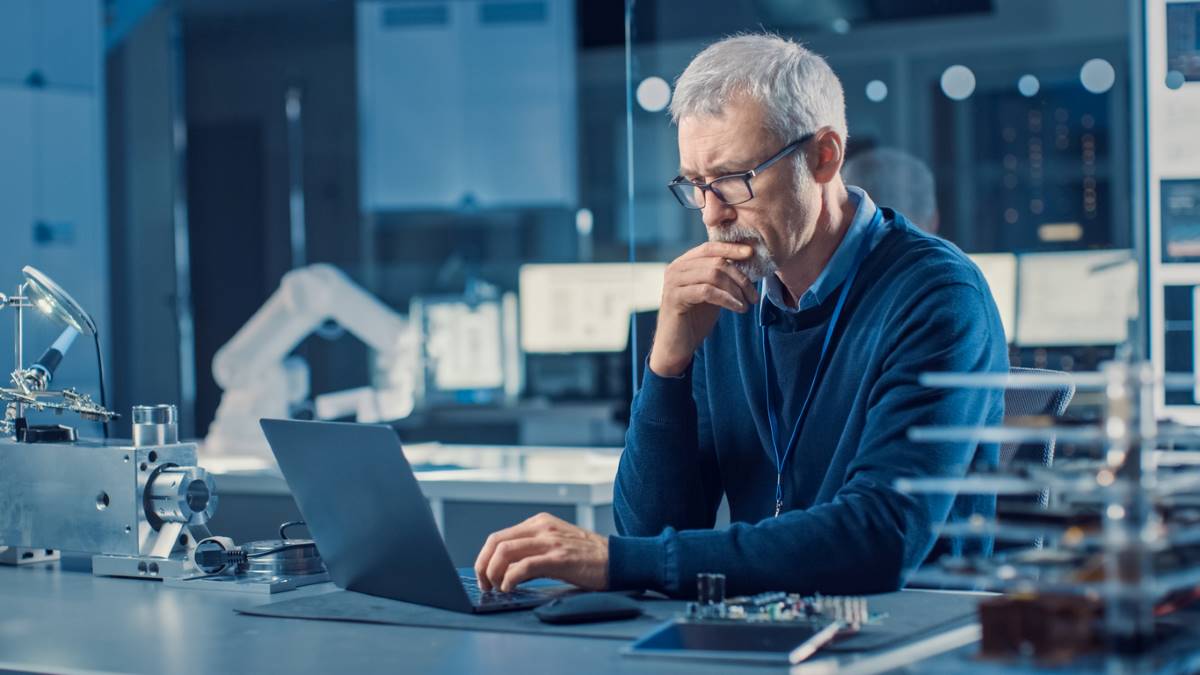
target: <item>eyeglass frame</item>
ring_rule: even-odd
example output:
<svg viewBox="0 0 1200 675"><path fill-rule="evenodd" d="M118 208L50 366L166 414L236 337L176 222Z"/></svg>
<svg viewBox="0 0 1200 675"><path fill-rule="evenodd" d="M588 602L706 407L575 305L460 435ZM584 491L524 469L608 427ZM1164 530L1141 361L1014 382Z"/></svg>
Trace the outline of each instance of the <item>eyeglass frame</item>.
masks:
<svg viewBox="0 0 1200 675"><path fill-rule="evenodd" d="M777 162L796 150L816 135L815 132L803 135L798 139L788 144L774 155L749 171L730 174L720 176L707 183L695 183L680 175L667 184L668 189L684 208L691 210L702 210L707 204L707 192L712 192L720 202L728 206L734 206L746 203L755 197L751 180ZM732 203L724 198L714 184L734 178L741 178L744 182L749 196L744 200ZM675 188L685 186L689 189L700 189L703 196L703 202L698 206L690 206Z"/></svg>

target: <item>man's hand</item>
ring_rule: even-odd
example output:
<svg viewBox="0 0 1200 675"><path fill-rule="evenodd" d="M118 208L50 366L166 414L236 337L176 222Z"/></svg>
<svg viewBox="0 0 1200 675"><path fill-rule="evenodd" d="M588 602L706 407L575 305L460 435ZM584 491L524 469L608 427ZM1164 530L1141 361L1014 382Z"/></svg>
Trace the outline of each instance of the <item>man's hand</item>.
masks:
<svg viewBox="0 0 1200 675"><path fill-rule="evenodd" d="M564 581L589 590L604 590L608 584L608 539L543 512L517 525L489 535L474 565L479 587L485 591L497 588L504 592L512 592L519 583L535 578L548 577Z"/></svg>
<svg viewBox="0 0 1200 675"><path fill-rule="evenodd" d="M674 377L685 371L696 350L715 325L722 307L742 314L758 301L758 292L753 283L729 261L750 259L754 249L749 245L718 242L708 242L690 250L671 263L665 273L663 294L649 364L650 369L659 376Z"/></svg>

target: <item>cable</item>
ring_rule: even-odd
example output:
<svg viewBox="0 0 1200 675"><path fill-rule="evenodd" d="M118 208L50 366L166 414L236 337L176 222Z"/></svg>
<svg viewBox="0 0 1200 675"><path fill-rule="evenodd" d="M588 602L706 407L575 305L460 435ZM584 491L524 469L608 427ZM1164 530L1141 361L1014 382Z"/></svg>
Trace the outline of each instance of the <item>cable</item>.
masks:
<svg viewBox="0 0 1200 675"><path fill-rule="evenodd" d="M286 540L288 537L288 527L293 527L297 525L309 525L303 520L290 520L281 525L280 526L280 538Z"/></svg>
<svg viewBox="0 0 1200 675"><path fill-rule="evenodd" d="M100 404L103 409L108 410L105 385L105 373L103 355L101 348L99 332L97 329L93 334L98 368ZM102 423L103 433L103 437L106 441L109 437L109 431L108 418L106 417Z"/></svg>

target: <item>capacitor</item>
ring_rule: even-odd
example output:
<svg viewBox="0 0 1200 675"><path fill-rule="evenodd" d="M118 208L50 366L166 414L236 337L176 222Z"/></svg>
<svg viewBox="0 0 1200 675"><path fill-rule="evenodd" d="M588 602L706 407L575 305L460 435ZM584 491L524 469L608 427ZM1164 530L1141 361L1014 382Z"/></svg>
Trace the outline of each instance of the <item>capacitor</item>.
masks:
<svg viewBox="0 0 1200 675"><path fill-rule="evenodd" d="M718 573L699 573L697 577L697 602L702 606L723 605L725 600L725 575Z"/></svg>

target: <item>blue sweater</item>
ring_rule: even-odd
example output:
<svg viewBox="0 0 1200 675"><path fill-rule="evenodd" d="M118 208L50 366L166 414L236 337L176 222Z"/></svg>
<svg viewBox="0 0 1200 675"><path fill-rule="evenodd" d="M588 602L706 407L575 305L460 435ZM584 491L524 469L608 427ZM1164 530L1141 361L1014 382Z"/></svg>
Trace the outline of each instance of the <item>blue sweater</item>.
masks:
<svg viewBox="0 0 1200 675"><path fill-rule="evenodd" d="M976 266L954 245L918 230L901 215L884 208L886 232L864 260L847 297L796 444L783 470L783 514L774 518L776 469L767 414L759 310L740 314L724 311L683 378L660 378L647 367L642 388L634 400L629 431L616 482L613 506L618 534L609 538L609 581L612 589L651 588L675 595L694 595L697 572L724 572L731 595L776 590L849 594L897 590L923 561L950 550L961 553L968 541L938 541L934 529L947 520L994 514L994 497L902 494L892 486L899 477L962 476L973 462L996 463L998 447L971 443L912 443L905 437L910 426L995 424L1003 418L1003 395L999 390L927 389L916 384L919 373L943 371L1008 372L1006 338L987 284ZM782 438L791 437L835 303L830 301L800 312L782 312L764 298L761 321L769 327ZM720 530L713 529L722 494L728 498L732 525ZM972 552L989 553L990 542L975 540Z"/></svg>

